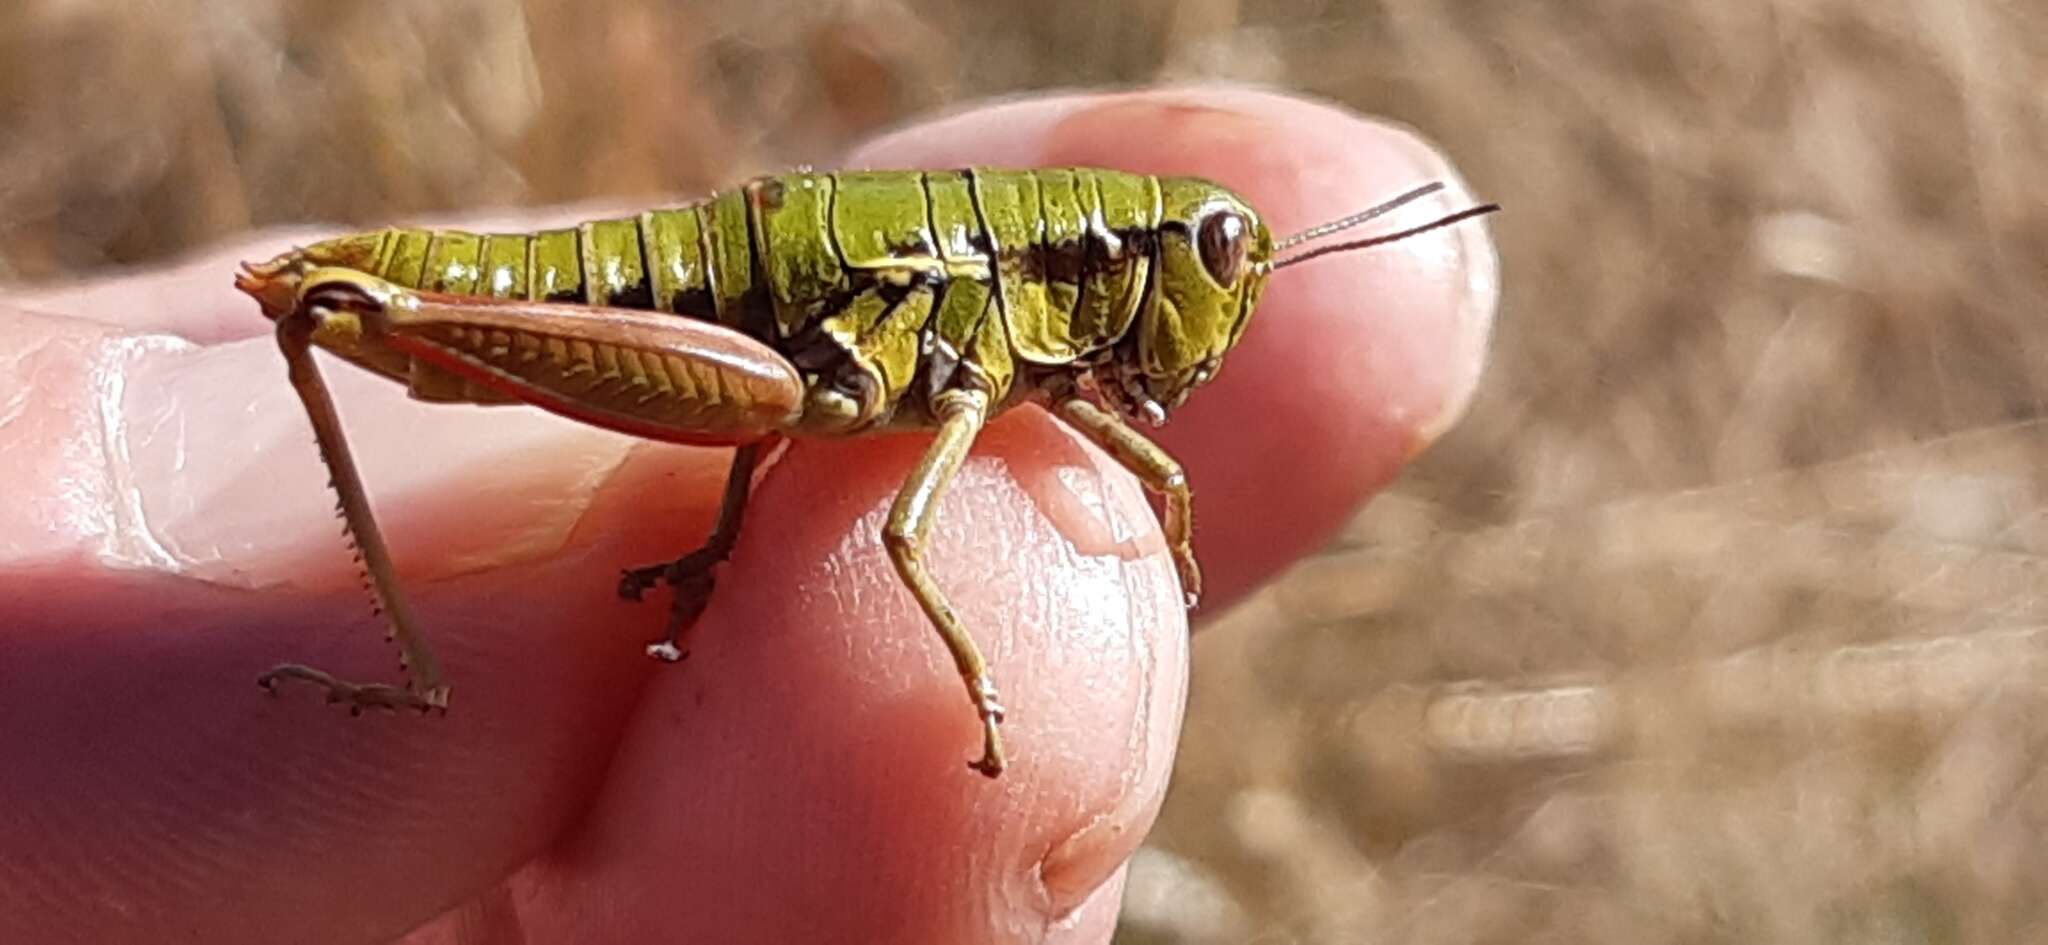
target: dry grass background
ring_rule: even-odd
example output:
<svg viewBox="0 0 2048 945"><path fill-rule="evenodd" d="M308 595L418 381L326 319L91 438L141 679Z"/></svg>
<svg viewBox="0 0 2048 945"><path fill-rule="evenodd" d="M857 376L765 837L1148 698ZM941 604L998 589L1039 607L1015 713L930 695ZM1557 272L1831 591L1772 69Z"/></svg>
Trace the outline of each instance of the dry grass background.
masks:
<svg viewBox="0 0 2048 945"><path fill-rule="evenodd" d="M1183 756L1162 825L1135 867L1122 939L1130 943L1543 942L2020 942L2048 930L2048 702L2043 691L2048 561L2048 6L2026 0L1698 0L1041 3L488 0L397 2L15 0L0 9L0 280L41 281L175 255L255 224L371 220L473 205L695 192L763 168L830 160L849 140L922 111L985 95L1048 87L1225 78L1284 84L1425 128L1508 213L1496 219L1507 296L1493 365L1470 419L1355 522L1345 539L1203 634Z"/></svg>

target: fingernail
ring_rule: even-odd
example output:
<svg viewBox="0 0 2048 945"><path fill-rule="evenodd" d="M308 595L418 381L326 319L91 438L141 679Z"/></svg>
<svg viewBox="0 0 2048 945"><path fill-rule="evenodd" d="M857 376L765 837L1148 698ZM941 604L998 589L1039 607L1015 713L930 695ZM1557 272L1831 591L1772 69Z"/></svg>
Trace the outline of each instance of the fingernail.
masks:
<svg viewBox="0 0 2048 945"><path fill-rule="evenodd" d="M1125 871L1120 867L1116 873L1093 889L1076 907L1049 924L1042 941L1051 945L1059 943L1098 943L1110 940L1116 929L1122 905L1125 882Z"/></svg>
<svg viewBox="0 0 2048 945"><path fill-rule="evenodd" d="M1500 302L1500 262L1488 218L1464 221L1443 231L1447 257L1441 265L1456 281L1459 290L1451 315L1453 322L1447 349L1442 403L1437 411L1416 427L1414 453L1419 453L1463 419L1480 382L1489 352L1491 332ZM1435 151L1429 150L1424 160L1447 185L1446 209L1459 209L1487 202L1492 198L1475 194Z"/></svg>
<svg viewBox="0 0 2048 945"><path fill-rule="evenodd" d="M230 585L340 585L356 580L307 414L287 380L285 364L274 342L266 337L213 346L151 352L118 365L106 384L105 423L130 536L125 551L144 564ZM395 383L320 354L321 375L327 380L376 517L408 578L429 579L541 557L559 550L600 487L631 451L634 441L526 408L420 404Z"/></svg>
<svg viewBox="0 0 2048 945"><path fill-rule="evenodd" d="M1121 869L1135 843L1121 836L1123 826L1112 818L1103 823L1081 831L1054 848L1041 863L1041 881L1048 896L1049 914L1053 919L1062 919L1072 914Z"/></svg>

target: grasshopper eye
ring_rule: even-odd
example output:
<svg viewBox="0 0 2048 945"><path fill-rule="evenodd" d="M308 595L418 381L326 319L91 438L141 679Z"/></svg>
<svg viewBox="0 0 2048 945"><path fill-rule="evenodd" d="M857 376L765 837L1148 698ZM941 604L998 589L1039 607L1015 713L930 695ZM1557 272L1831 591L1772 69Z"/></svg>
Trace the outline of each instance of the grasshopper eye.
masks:
<svg viewBox="0 0 2048 945"><path fill-rule="evenodd" d="M1244 273L1247 264L1248 250L1247 236L1249 228L1244 218L1236 212L1224 211L1210 215L1201 223L1197 236L1197 244L1201 259L1210 276L1220 285L1226 287L1234 286Z"/></svg>

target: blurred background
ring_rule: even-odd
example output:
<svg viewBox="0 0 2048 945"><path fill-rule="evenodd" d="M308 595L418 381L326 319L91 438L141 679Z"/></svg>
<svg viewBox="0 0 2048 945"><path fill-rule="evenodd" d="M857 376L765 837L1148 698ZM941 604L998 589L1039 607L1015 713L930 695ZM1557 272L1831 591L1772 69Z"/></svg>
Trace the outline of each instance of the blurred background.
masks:
<svg viewBox="0 0 2048 945"><path fill-rule="evenodd" d="M1230 79L1283 85L1415 125L1448 149L1478 192L1512 208L1495 220L1507 294L1492 365L1470 417L1330 547L1199 636L1186 742L1161 826L1134 866L1120 942L1138 943L1535 942L2020 942L2048 930L2048 702L2042 653L2048 592L2048 4L2018 0L1769 0L1663 3L1598 0L965 4L958 0L442 1L11 0L0 8L0 282L44 282L169 259L256 225L366 222L495 204L675 196L793 163L826 163L864 134L975 97L1052 87Z"/></svg>

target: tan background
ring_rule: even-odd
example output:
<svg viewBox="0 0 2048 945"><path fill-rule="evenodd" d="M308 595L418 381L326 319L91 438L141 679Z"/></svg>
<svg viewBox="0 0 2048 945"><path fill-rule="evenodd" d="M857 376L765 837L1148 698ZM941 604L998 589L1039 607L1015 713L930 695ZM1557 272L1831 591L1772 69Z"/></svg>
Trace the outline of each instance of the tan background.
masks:
<svg viewBox="0 0 2048 945"><path fill-rule="evenodd" d="M2020 0L1699 0L1024 3L581 0L378 2L15 0L0 6L0 281L42 281L171 257L255 224L363 221L482 205L693 193L765 168L831 160L850 140L918 113L975 97L1038 88L1224 78L1284 84L1416 125L1449 148L1479 192L1510 205L1497 221L1507 294L1493 365L1471 417L1329 550L1202 635L1183 760L1160 828L1135 868L1122 940L1133 942L2020 942L2048 927L2048 789L2041 651L2048 580L2048 5Z"/></svg>

